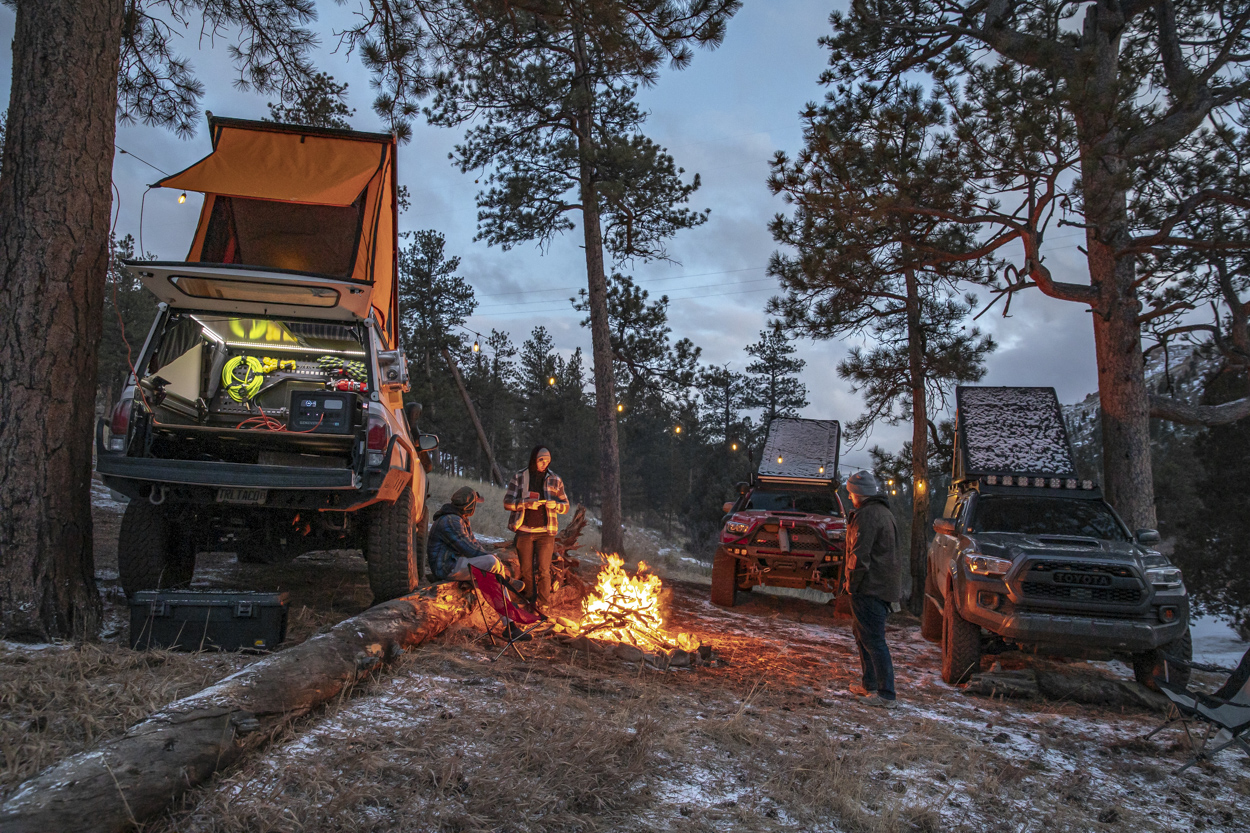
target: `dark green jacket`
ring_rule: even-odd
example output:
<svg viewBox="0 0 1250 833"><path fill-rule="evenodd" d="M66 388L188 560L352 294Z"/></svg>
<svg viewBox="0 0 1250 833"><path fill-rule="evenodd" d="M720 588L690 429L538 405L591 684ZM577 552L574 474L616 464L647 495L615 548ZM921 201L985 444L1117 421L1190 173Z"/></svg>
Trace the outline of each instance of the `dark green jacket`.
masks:
<svg viewBox="0 0 1250 833"><path fill-rule="evenodd" d="M903 564L898 548L898 536L894 518L885 498L869 498L861 507L851 513L848 520L846 540L847 554L847 588L852 595L872 596L891 603L901 601Z"/></svg>

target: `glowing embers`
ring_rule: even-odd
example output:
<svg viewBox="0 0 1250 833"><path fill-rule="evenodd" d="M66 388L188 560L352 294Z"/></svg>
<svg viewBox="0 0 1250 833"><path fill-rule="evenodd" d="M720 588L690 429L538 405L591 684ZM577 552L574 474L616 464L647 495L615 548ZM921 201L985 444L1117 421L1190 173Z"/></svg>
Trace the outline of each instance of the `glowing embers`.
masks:
<svg viewBox="0 0 1250 833"><path fill-rule="evenodd" d="M649 650L679 648L684 651L696 651L700 641L689 634L681 633L672 638L666 633L661 601L663 586L660 578L649 571L645 562L639 562L635 575L631 576L625 571L623 559L617 554L607 554L594 586L584 601L579 635L601 641L622 643Z"/></svg>

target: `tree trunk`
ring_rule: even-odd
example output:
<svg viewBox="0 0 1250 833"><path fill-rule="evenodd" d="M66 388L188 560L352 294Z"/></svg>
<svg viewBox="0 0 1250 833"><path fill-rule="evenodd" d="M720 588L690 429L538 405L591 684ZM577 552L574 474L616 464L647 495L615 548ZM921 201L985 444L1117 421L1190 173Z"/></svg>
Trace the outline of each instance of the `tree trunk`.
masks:
<svg viewBox="0 0 1250 833"><path fill-rule="evenodd" d="M495 460L491 447L477 413L476 409L463 382L460 372L449 350L443 347L442 354L448 365L476 431L480 446L489 463L493 484L500 486L505 486L506 482L500 469Z"/></svg>
<svg viewBox="0 0 1250 833"><path fill-rule="evenodd" d="M123 0L24 0L17 4L7 138L0 178L0 306L8 321L0 335L0 635L41 638L94 638L102 611L94 579L90 502L91 444L104 283L107 270L117 86Z"/></svg>
<svg viewBox="0 0 1250 833"><path fill-rule="evenodd" d="M274 737L294 719L339 696L379 666L435 636L472 611L473 597L461 584L447 583L373 607L300 644L266 658L209 688L174 703L128 730L122 737L61 761L23 784L0 808L0 828L9 833L56 831L127 831L162 811L182 794L258 745L254 740Z"/></svg>
<svg viewBox="0 0 1250 833"><path fill-rule="evenodd" d="M907 295L908 358L913 417L912 458L912 513L910 535L909 560L912 585L907 607L914 615L920 615L923 608L928 543L929 485L927 475L927 399L923 358L923 341L921 329L921 307L915 271L907 268L905 275Z"/></svg>
<svg viewBox="0 0 1250 833"><path fill-rule="evenodd" d="M576 44L578 81L583 96L578 117L579 175L588 283L588 301L592 346L592 360L596 394L595 401L599 433L599 456L601 504L601 546L604 551L625 554L622 521L619 446L615 405L614 374L600 216L594 173L595 166L594 129L592 107L593 99L584 37L579 30Z"/></svg>

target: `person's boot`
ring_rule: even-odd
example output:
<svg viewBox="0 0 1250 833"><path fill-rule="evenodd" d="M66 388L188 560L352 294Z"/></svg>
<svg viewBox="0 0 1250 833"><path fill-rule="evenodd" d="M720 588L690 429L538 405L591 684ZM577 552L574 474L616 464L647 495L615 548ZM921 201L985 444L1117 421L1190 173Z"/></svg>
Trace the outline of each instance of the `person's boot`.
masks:
<svg viewBox="0 0 1250 833"><path fill-rule="evenodd" d="M532 640L532 635L525 632L514 623L508 622L507 635L508 639L515 642L519 641L523 642Z"/></svg>

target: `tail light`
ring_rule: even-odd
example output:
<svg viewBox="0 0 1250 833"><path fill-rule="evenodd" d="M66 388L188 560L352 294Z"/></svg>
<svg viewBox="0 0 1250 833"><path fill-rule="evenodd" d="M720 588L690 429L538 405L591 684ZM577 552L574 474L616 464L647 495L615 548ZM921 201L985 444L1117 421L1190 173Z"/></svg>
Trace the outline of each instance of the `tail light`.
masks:
<svg viewBox="0 0 1250 833"><path fill-rule="evenodd" d="M127 438L133 405L133 397L128 389L115 406L110 417L109 434L106 440L106 448L112 452L124 452L127 444Z"/></svg>
<svg viewBox="0 0 1250 833"><path fill-rule="evenodd" d="M383 466L385 462L385 453L391 437L391 431L383 419L377 416L370 416L367 426L366 441L366 463L368 467L375 468Z"/></svg>

